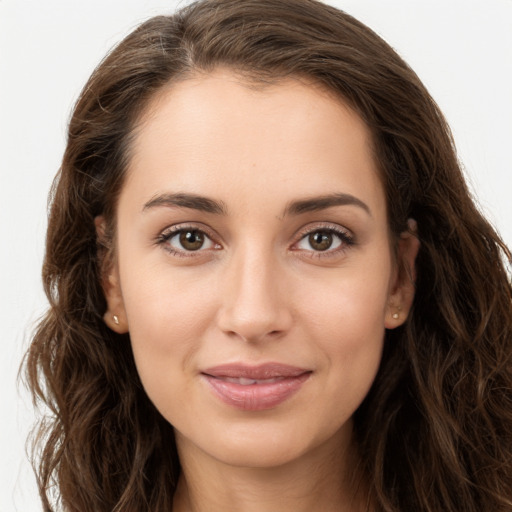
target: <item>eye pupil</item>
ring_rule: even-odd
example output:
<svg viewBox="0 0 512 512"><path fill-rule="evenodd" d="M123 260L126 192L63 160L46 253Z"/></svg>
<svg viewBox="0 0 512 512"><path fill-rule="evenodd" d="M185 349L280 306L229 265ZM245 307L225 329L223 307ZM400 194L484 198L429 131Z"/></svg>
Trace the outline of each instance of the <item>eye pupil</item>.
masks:
<svg viewBox="0 0 512 512"><path fill-rule="evenodd" d="M309 237L309 242L312 248L318 251L324 251L330 248L333 242L333 237L331 233L323 231L317 231L310 234Z"/></svg>
<svg viewBox="0 0 512 512"><path fill-rule="evenodd" d="M204 235L199 231L184 231L180 233L179 240L182 247L187 250L194 251L199 250L203 246L204 242Z"/></svg>

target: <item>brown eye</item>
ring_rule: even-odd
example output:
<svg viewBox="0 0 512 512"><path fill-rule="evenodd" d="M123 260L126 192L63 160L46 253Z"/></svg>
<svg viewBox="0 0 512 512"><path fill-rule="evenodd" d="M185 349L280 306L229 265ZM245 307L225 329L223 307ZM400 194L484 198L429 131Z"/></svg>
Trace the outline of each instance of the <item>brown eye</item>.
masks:
<svg viewBox="0 0 512 512"><path fill-rule="evenodd" d="M317 254L322 253L332 255L336 254L338 249L348 248L350 246L354 244L353 239L350 233L340 228L320 227L321 228L314 229L304 234L302 238L294 245L294 248L299 250L308 252L312 254L317 253Z"/></svg>
<svg viewBox="0 0 512 512"><path fill-rule="evenodd" d="M158 242L167 250L172 254L176 256L192 256L195 252L197 256L205 251L213 249L221 249L220 245L214 242L210 236L206 232L201 229L192 227L182 227L177 226L163 233L158 238Z"/></svg>
<svg viewBox="0 0 512 512"><path fill-rule="evenodd" d="M308 237L308 241L311 248L316 251L325 251L332 247L333 241L333 236L332 232L326 231L316 231L309 234Z"/></svg>
<svg viewBox="0 0 512 512"><path fill-rule="evenodd" d="M179 233L179 242L183 249L190 251L196 251L202 248L204 244L205 238L204 233L196 230L186 230Z"/></svg>

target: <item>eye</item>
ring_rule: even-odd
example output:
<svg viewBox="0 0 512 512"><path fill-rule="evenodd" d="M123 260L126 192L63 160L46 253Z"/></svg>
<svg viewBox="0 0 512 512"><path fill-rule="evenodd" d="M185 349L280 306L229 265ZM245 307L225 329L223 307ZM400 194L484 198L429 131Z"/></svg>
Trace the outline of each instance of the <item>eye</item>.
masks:
<svg viewBox="0 0 512 512"><path fill-rule="evenodd" d="M173 227L162 233L158 238L158 243L163 244L167 250L176 255L186 255L183 253L190 253L203 251L205 250L219 248L220 246L214 242L204 231L197 228L189 227Z"/></svg>
<svg viewBox="0 0 512 512"><path fill-rule="evenodd" d="M335 253L348 247L349 246L354 244L353 238L349 233L344 231L340 228L323 227L311 230L310 230L302 235L301 239L295 244L295 249L303 251L311 251L317 253Z"/></svg>
<svg viewBox="0 0 512 512"><path fill-rule="evenodd" d="M302 249L318 251L325 251L339 247L341 243L340 237L331 231L323 230L319 230L309 234L302 238L298 245L298 248Z"/></svg>
<svg viewBox="0 0 512 512"><path fill-rule="evenodd" d="M213 245L210 239L202 232L198 230L184 230L179 232L169 239L168 243L173 247L179 249L183 249L189 251L196 251L202 248L209 248L209 245Z"/></svg>

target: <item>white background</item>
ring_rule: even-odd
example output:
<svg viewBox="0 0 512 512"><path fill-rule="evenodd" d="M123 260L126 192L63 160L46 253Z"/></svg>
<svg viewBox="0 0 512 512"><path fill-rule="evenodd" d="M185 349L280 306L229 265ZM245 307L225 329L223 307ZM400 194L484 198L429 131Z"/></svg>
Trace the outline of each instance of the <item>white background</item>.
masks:
<svg viewBox="0 0 512 512"><path fill-rule="evenodd" d="M67 120L72 106L91 71L109 49L140 22L155 14L172 12L181 2L170 0L89 0L82 2L67 0L0 0L0 294L0 324L2 328L0 370L0 512L28 512L40 510L32 474L24 452L24 442L34 416L27 393L16 385L17 371L35 321L45 308L40 277L46 219L46 195L63 153ZM441 107L450 123L473 190L483 210L500 231L508 244L512 246L512 166L511 162L512 130L512 0L330 0L332 4L345 10L370 26L392 44L417 72Z"/></svg>

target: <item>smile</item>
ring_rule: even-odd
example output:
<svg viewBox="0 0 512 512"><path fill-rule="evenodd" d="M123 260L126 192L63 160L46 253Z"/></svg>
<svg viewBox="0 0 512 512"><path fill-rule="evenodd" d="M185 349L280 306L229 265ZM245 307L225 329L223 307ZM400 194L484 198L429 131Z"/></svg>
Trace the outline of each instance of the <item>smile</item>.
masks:
<svg viewBox="0 0 512 512"><path fill-rule="evenodd" d="M290 398L301 389L302 385L308 380L312 372L301 368L274 363L254 367L243 365L226 365L214 367L202 372L202 376L208 384L214 395L224 403L241 410L248 411L261 411L276 407Z"/></svg>
<svg viewBox="0 0 512 512"><path fill-rule="evenodd" d="M239 384L244 386L256 384L262 385L276 382L283 379L281 378L259 379L251 379L243 377L237 378L233 378L225 377L223 380L226 382L231 382L235 384Z"/></svg>

